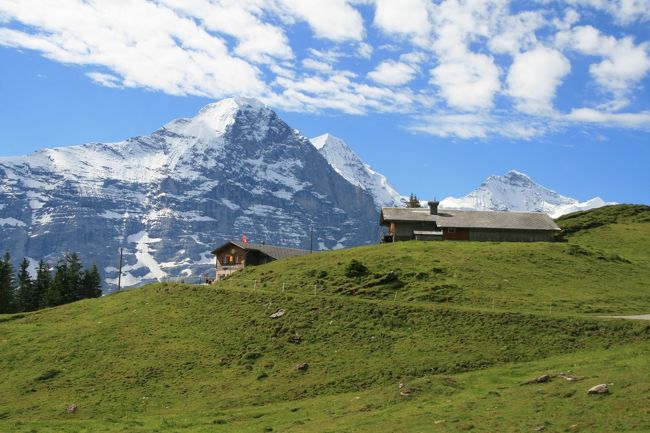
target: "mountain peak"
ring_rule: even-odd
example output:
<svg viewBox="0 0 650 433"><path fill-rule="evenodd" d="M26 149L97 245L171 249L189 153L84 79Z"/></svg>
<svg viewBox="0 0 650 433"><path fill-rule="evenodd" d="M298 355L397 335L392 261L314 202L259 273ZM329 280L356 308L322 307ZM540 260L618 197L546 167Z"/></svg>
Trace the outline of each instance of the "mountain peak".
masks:
<svg viewBox="0 0 650 433"><path fill-rule="evenodd" d="M270 110L269 107L257 99L245 97L234 97L230 98L226 98L209 104L205 106L199 111L199 115L212 112L237 112L241 110L253 110L257 111L266 110Z"/></svg>
<svg viewBox="0 0 650 433"><path fill-rule="evenodd" d="M329 133L326 133L321 135L310 140L314 147L319 150L328 145L335 145L348 147L340 138L334 136Z"/></svg>
<svg viewBox="0 0 650 433"><path fill-rule="evenodd" d="M254 113L260 115L258 117L266 123L273 112L270 108L257 99L244 97L233 97L224 99L207 105L200 109L196 116L189 118L176 119L165 125L165 129L181 135L188 135L203 139L203 141L209 140L226 132L229 126L234 124L239 113L246 112Z"/></svg>
<svg viewBox="0 0 650 433"><path fill-rule="evenodd" d="M535 182L527 175L516 170L511 170L503 176L490 176L483 182L479 188L460 198L448 197L442 201L441 207L452 209L465 209L511 211L544 212L553 217L580 210L584 210L602 206L608 204L598 197L582 202L576 199L563 196Z"/></svg>

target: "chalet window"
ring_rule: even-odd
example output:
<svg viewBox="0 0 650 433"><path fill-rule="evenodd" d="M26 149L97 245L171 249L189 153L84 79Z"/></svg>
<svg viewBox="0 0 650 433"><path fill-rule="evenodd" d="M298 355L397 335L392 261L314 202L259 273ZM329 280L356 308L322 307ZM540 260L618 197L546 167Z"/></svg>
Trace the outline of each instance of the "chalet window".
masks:
<svg viewBox="0 0 650 433"><path fill-rule="evenodd" d="M456 233L456 228L448 228L448 232L451 233Z"/></svg>

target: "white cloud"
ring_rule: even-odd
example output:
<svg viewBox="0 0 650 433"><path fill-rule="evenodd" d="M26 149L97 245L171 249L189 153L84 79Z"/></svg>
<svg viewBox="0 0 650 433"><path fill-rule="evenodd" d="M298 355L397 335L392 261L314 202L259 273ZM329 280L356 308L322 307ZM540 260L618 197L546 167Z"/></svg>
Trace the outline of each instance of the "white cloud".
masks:
<svg viewBox="0 0 650 433"><path fill-rule="evenodd" d="M119 77L109 74L98 72L90 72L85 74L95 82L103 86L111 88L115 88L120 87L120 81Z"/></svg>
<svg viewBox="0 0 650 433"><path fill-rule="evenodd" d="M442 63L431 71L432 77L431 82L440 88L440 92L450 107L466 110L487 109L492 106L494 94L500 89L499 71L492 58L482 54L468 53L463 56L458 56L457 60L450 60Z"/></svg>
<svg viewBox="0 0 650 433"><path fill-rule="evenodd" d="M270 62L274 58L292 58L293 54L286 36L281 28L261 21L260 17L263 13L263 4L258 1L243 2L236 0L194 0L190 2L186 0L160 0L161 3L184 15L201 21L207 30L220 32L235 38L239 41L234 52L241 56L257 62Z"/></svg>
<svg viewBox="0 0 650 433"><path fill-rule="evenodd" d="M168 8L150 2L134 1L127 5L115 2L86 3L74 0L62 0L55 3L45 0L22 1L18 0L5 0L0 6L3 12L39 30L35 31L0 28L0 45L37 50L49 58L64 63L87 65L101 65L113 71L121 80L121 85L128 87L145 87L176 95L195 94L216 97L233 93L256 94L264 92L265 84L260 78L257 68L245 61L230 54L224 40L207 32L191 19L180 17ZM105 81L117 86L115 80Z"/></svg>
<svg viewBox="0 0 650 433"><path fill-rule="evenodd" d="M490 49L494 53L506 53L512 55L516 55L537 45L538 41L536 30L545 25L546 21L541 12L523 12L515 15L502 17L499 21L498 29L494 35L490 37L488 44Z"/></svg>
<svg viewBox="0 0 650 433"><path fill-rule="evenodd" d="M84 66L82 72L95 83L107 87L140 87L177 95L197 95L215 98L237 95L254 96L277 108L309 112L331 110L346 113L390 112L423 114L410 130L443 136L468 137L500 136L526 138L575 123L634 128L647 127L647 81L650 68L650 43L641 28L650 13L646 0L568 0L570 4L549 0L522 3L509 0L224 0L131 0L122 2L90 0L0 0L0 46L34 50L53 61ZM567 83L578 100L563 114L555 112L553 102L570 70L576 77ZM590 8L610 13L618 19L614 37L593 26L602 24ZM366 27L361 11L372 13L372 25ZM640 112L620 112L634 101ZM429 71L428 82L415 79L421 71ZM580 65L585 61L593 62L586 73ZM601 92L592 92L594 83Z"/></svg>
<svg viewBox="0 0 650 433"><path fill-rule="evenodd" d="M600 111L589 108L574 109L566 116L569 120L581 122L596 123L609 126L640 128L650 129L650 111L645 111L637 113L615 113Z"/></svg>
<svg viewBox="0 0 650 433"><path fill-rule="evenodd" d="M411 131L441 137L455 137L463 139L478 138L485 138L495 135L511 138L528 140L536 136L542 135L548 131L548 126L543 126L529 120L523 121L504 118L500 116L494 116L483 113L453 113L449 114L440 114L414 117L414 123L407 128Z"/></svg>
<svg viewBox="0 0 650 433"><path fill-rule="evenodd" d="M599 85L618 96L622 96L630 91L634 85L646 76L650 70L649 43L635 45L631 37L617 39L611 36L605 36L597 29L591 26L578 26L569 31L559 32L556 38L560 46L569 47L583 54L591 56L599 56L605 59L598 63L592 64L589 69L590 73Z"/></svg>
<svg viewBox="0 0 650 433"><path fill-rule="evenodd" d="M431 24L428 18L428 3L423 0L375 0L375 7L374 24L387 33L392 33L406 35L426 35L431 30Z"/></svg>
<svg viewBox="0 0 650 433"><path fill-rule="evenodd" d="M392 61L385 61L378 65L376 69L367 74L369 78L379 83L392 86L397 85L403 85L409 83L414 77L417 71L411 66L404 63Z"/></svg>
<svg viewBox="0 0 650 433"><path fill-rule="evenodd" d="M532 114L549 114L553 112L552 102L555 96L556 91L564 76L570 72L571 66L567 58L560 51L540 46L532 50L516 56L507 76L508 88L508 93L515 98L517 108L521 111Z"/></svg>
<svg viewBox="0 0 650 433"><path fill-rule="evenodd" d="M309 58L302 60L303 67L314 70L322 72L328 72L333 70L332 66L328 63L316 60Z"/></svg>
<svg viewBox="0 0 650 433"><path fill-rule="evenodd" d="M617 21L622 24L628 24L635 21L644 22L650 20L650 7L647 0L565 0L570 4L578 6L585 6L606 12L614 16Z"/></svg>
<svg viewBox="0 0 650 433"><path fill-rule="evenodd" d="M363 20L359 12L344 0L329 0L326 2L319 0L279 0L286 9L287 13L299 19L306 21L314 31L317 36L335 41L354 40L362 40L364 32Z"/></svg>

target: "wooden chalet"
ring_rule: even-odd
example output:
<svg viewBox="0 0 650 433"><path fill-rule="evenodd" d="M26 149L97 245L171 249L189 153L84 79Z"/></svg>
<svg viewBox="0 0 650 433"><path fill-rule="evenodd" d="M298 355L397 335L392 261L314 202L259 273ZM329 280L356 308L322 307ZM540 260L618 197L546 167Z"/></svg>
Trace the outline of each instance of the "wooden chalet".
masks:
<svg viewBox="0 0 650 433"><path fill-rule="evenodd" d="M523 212L475 211L438 209L439 202L431 201L428 208L382 208L380 216L380 224L388 228L388 235L383 236L382 242L391 242L414 239L419 240L449 240L535 242L552 242L555 238L555 234L561 230L549 216L543 213Z"/></svg>
<svg viewBox="0 0 650 433"><path fill-rule="evenodd" d="M276 260L294 256L309 254L309 250L296 249L262 244L257 244L233 241L229 241L211 252L215 256L216 278L218 280L248 266L254 266L264 264Z"/></svg>

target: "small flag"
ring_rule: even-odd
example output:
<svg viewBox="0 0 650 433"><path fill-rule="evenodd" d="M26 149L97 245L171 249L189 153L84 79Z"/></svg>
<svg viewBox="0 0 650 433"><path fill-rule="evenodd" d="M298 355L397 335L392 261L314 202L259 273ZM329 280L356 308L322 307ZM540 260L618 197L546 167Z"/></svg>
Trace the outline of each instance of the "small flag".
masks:
<svg viewBox="0 0 650 433"><path fill-rule="evenodd" d="M248 243L248 242L247 238L245 234L243 234L241 238L241 241L244 243Z"/></svg>

